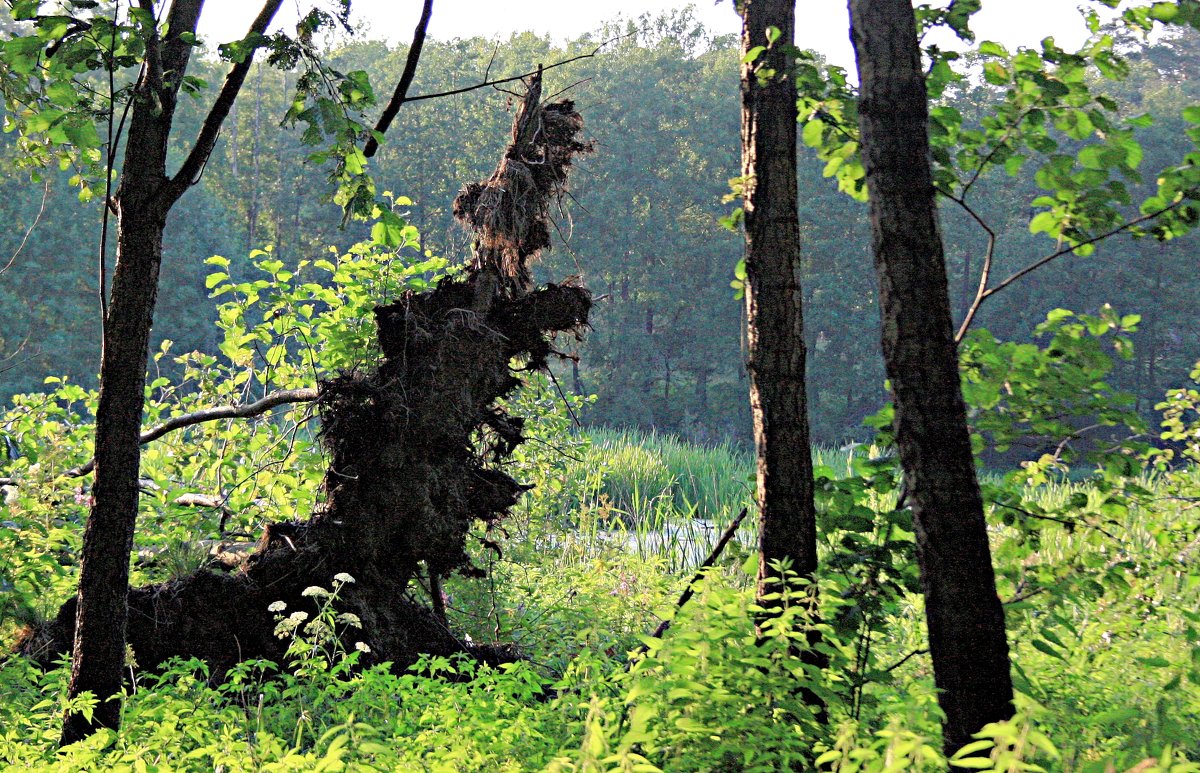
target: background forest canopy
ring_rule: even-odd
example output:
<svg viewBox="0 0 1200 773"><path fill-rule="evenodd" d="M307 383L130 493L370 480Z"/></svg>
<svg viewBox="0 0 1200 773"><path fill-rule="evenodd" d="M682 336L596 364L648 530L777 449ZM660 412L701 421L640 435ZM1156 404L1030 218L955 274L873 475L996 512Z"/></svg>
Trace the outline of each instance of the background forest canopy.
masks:
<svg viewBox="0 0 1200 773"><path fill-rule="evenodd" d="M737 40L710 35L686 11L612 26L561 45L527 32L499 44L483 39L429 41L410 94L439 92L477 83L485 72L503 75L582 54L615 37L595 56L548 73L547 94L563 89L587 108L587 132L599 151L582 162L541 277L582 274L599 299L581 361L562 374L564 388L599 395L584 417L593 424L629 425L701 439L749 439L740 305L729 288L741 241L717 222L730 179L738 174ZM203 258L228 256L233 277L247 277L249 251L269 245L288 267L362 240L369 226L353 221L342 229L340 211L324 197L327 170L309 161L301 130L274 131L289 106L296 76L256 64L200 185L173 210L153 342L174 340L173 351L214 351L220 341ZM16 257L0 277L0 398L41 389L48 374L90 387L98 365L99 335L95 258L100 213L98 201L81 208L66 171L33 183L18 169L12 135L0 146L7 228L0 236L0 255ZM1017 283L984 305L976 323L1003 340L1025 340L1055 307L1096 314L1105 304L1142 317L1131 359L1115 361L1112 386L1134 394L1146 416L1167 387L1182 383L1196 358L1198 282L1191 237L1159 242L1121 237L1108 240L1090 257L1068 256L1045 267L1035 279ZM865 209L821 176L824 163L811 151L801 154L800 188L806 320L813 438L828 445L866 437L861 422L885 402ZM511 97L499 91L485 90L405 105L372 167L380 186L407 197L406 219L419 230L422 249L455 262L469 254L469 234L452 220L450 204L461 185L484 176L510 121ZM1137 133L1144 152L1141 168L1155 171L1181 156L1187 143L1180 109L1195 98L1200 70L1195 34L1187 31L1148 44L1127 37L1118 41L1131 62L1127 80L1105 84L1124 114L1153 113L1159 120ZM1031 175L1011 177L993 169L976 185L980 213L998 233L994 273L1002 277L1046 252L1047 240L1027 227L1038 190ZM943 201L942 214L952 301L960 320L974 294L987 239L967 215ZM371 65L390 79L402 68L407 48L368 40L333 41L332 66L346 73ZM940 99L970 120L986 111L998 88L981 79L950 91ZM184 98L176 122L193 133L202 117L204 101ZM220 79L220 66L211 55L193 64L195 75L211 83Z"/></svg>

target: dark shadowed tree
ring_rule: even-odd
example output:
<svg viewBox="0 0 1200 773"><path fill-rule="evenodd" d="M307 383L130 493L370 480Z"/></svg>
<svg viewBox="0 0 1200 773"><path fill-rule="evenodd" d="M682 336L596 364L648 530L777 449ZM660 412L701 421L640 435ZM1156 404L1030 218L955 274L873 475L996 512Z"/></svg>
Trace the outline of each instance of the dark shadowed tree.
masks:
<svg viewBox="0 0 1200 773"><path fill-rule="evenodd" d="M883 354L895 402L895 433L913 514L935 680L945 716L944 745L949 754L966 744L984 724L1012 716L1012 688L1003 608L997 596L982 503L967 426L951 320L946 273L931 176L926 83L922 71L913 9L909 0L850 0L851 27L860 80L861 151L866 173L882 323Z"/></svg>
<svg viewBox="0 0 1200 773"><path fill-rule="evenodd" d="M176 0L166 15L164 36L152 2L142 1L145 56L132 98L124 159L119 185L110 203L117 217L117 257L104 318L100 390L96 421L94 502L84 531L70 693L71 698L89 690L101 701L91 719L72 711L64 718L63 745L90 735L98 727L117 728L125 659L129 562L137 515L141 428L149 337L157 292L165 225L170 209L198 178L216 142L222 122L236 98L251 64L253 48L232 69L187 159L173 177L167 174L167 154L178 95L194 48L194 37L204 0ZM282 0L268 0L250 30L259 36L266 30Z"/></svg>
<svg viewBox="0 0 1200 773"><path fill-rule="evenodd" d="M797 196L797 90L789 68L794 36L794 3L790 0L747 0L742 3L742 161L746 275L745 298L748 327L748 366L757 460L757 495L760 508L760 539L759 598L781 590L766 579L780 574L771 564L787 559L798 576L811 577L817 566L815 513L812 466L805 386L805 350L800 279L800 237Z"/></svg>

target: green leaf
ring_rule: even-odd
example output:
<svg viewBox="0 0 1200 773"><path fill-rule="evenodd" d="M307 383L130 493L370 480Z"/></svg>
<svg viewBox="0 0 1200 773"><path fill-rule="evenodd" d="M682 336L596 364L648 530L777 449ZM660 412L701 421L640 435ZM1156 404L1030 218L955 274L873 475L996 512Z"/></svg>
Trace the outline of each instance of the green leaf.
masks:
<svg viewBox="0 0 1200 773"><path fill-rule="evenodd" d="M1060 660L1065 660L1062 654L1058 652L1055 648L1043 639L1033 639L1031 644L1034 648L1050 656Z"/></svg>
<svg viewBox="0 0 1200 773"><path fill-rule="evenodd" d="M802 139L805 144L810 147L819 147L822 143L825 125L820 119L813 119L804 124L802 131Z"/></svg>
<svg viewBox="0 0 1200 773"><path fill-rule="evenodd" d="M1177 4L1173 2L1156 2L1150 7L1149 12L1150 18L1164 23L1168 23L1174 20L1179 13L1179 8Z"/></svg>
<svg viewBox="0 0 1200 773"><path fill-rule="evenodd" d="M1171 666L1171 662L1159 656L1151 656L1153 657L1140 658L1142 657L1135 658L1139 663L1150 668L1165 668Z"/></svg>
<svg viewBox="0 0 1200 773"><path fill-rule="evenodd" d="M381 246L391 249L398 249L406 243L405 234L405 229L408 224L398 215L390 210L380 210L379 219L373 226L371 230L371 240Z"/></svg>
<svg viewBox="0 0 1200 773"><path fill-rule="evenodd" d="M1056 234L1060 227L1058 219L1053 212L1047 211L1039 213L1032 218L1029 225L1029 229L1031 233L1045 232L1052 235Z"/></svg>
<svg viewBox="0 0 1200 773"><path fill-rule="evenodd" d="M1007 50L1003 45L993 41L984 41L979 44L978 53L984 56L1002 57L1006 59L1010 56Z"/></svg>

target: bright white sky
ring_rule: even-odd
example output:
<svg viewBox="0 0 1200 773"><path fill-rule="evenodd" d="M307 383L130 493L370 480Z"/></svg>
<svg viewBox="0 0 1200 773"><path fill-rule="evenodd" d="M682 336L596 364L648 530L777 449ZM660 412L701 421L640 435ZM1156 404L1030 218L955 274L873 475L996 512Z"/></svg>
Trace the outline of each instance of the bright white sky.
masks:
<svg viewBox="0 0 1200 773"><path fill-rule="evenodd" d="M480 36L505 40L511 33L529 30L564 40L598 28L601 22L620 16L627 19L686 5L686 0L460 0L434 0L429 36L439 39ZM989 0L972 24L979 38L997 40L1011 47L1037 45L1044 36L1053 35L1065 48L1082 42L1087 33L1076 7L1084 0ZM853 72L853 59L848 37L846 0L798 0L797 36L800 47L819 50L831 60ZM410 40L421 8L420 0L352 0L356 18L369 23L371 35L400 43ZM242 37L261 4L258 0L207 0L201 33L219 42ZM696 16L713 32L737 34L741 28L731 0L723 0L715 6L712 0L694 0ZM310 6L309 0L287 0L284 7L289 13L279 19L296 19L298 5Z"/></svg>

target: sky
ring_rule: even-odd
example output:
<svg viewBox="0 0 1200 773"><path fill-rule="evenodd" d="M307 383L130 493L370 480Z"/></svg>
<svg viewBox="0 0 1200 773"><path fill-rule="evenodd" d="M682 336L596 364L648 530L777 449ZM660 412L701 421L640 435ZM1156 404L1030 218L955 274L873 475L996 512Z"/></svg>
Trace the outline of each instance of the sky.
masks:
<svg viewBox="0 0 1200 773"><path fill-rule="evenodd" d="M601 23L619 16L631 20L644 13L655 14L688 4L686 0L469 0L435 0L428 34L437 39L480 36L504 40L514 32L530 30L564 40L597 29ZM1064 48L1081 43L1087 33L1076 7L1084 0L990 0L974 18L973 28L982 39L997 40L1010 47L1037 45L1044 36L1053 35ZM818 50L832 62L853 71L852 51L848 40L846 0L799 0L797 7L797 45ZM354 18L369 24L369 35L402 43L410 40L419 15L421 0L353 0ZM242 37L261 4L256 0L207 0L200 33L219 42ZM731 0L694 0L695 14L712 32L738 34L740 25ZM279 19L295 21L298 6L310 7L310 0L286 0Z"/></svg>

